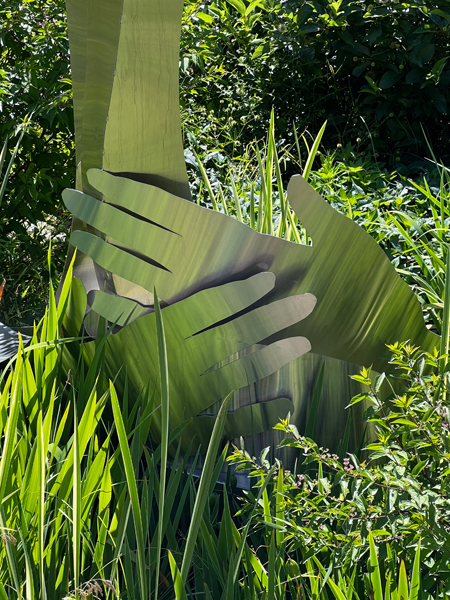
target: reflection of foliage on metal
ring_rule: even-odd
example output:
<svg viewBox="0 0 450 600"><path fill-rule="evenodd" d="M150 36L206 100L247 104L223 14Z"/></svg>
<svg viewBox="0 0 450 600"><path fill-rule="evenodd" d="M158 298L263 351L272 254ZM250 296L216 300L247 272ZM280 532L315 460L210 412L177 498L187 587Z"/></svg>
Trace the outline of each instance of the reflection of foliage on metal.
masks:
<svg viewBox="0 0 450 600"><path fill-rule="evenodd" d="M126 172L183 197L190 198L180 127L178 70L179 66L179 46L183 0L97 0L93 2L86 0L66 0L67 7L74 97L76 152L79 173L84 175L89 168L95 167L114 172ZM86 189L87 183L84 178L78 184Z"/></svg>
<svg viewBox="0 0 450 600"><path fill-rule="evenodd" d="M294 420L298 426L304 421L314 377L325 363L323 395L337 428L344 404L359 390L350 387L348 375L357 371L353 363L384 368L385 344L406 339L429 350L438 339L426 330L418 301L373 239L354 223L336 212L300 177L292 178L288 191L289 202L314 242L312 248L263 235L226 216L191 204L181 140L178 99L178 56L183 0L67 0L73 78L77 158L77 190L66 190L63 200L74 215L71 243L79 249L74 272L86 287L88 306L85 328L94 335L101 316L118 326L107 342L107 368L113 377L125 363L131 388L137 393L154 380L153 297L154 287L163 303L168 343L172 348L173 423L189 416L198 416L191 426L201 437L207 429L214 402L233 389L241 388L234 398L235 413L229 417L228 435L240 435L270 428L288 410L294 410ZM312 308L311 293L318 299L316 309L303 321ZM116 384L124 383L124 369L120 370ZM315 354L304 354L309 349L308 339ZM270 276L273 286L265 288Z"/></svg>
<svg viewBox="0 0 450 600"><path fill-rule="evenodd" d="M264 298L274 288L275 278L272 273L263 272L242 280L203 290L163 309L164 324L166 335L171 396L171 425L176 428L185 419L198 415L235 389L244 388L272 375L285 365L311 350L310 345L305 337L291 337L263 346L261 341L309 315L315 306L315 297L309 294L289 297L254 308L255 303ZM159 387L155 313L150 313L126 326L118 333L108 337L106 349L106 369L110 377L114 377L125 366L132 390L137 391L149 382L152 390ZM290 399L278 399L256 406L252 416L245 411L235 417L242 423L239 429L244 435L250 432L260 433L271 425L266 416L268 411L277 415L294 410ZM98 291L91 308L111 322L120 318L123 305L120 298ZM157 415L153 422L154 432L160 429ZM90 349L94 354L96 344L91 344ZM242 427L244 418L246 427Z"/></svg>

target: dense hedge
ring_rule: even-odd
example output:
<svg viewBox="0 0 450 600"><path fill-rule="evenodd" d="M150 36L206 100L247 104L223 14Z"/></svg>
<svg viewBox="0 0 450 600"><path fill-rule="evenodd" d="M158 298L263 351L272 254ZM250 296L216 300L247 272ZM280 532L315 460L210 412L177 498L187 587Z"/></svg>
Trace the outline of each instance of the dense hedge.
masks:
<svg viewBox="0 0 450 600"><path fill-rule="evenodd" d="M48 275L45 271L49 239L53 238L53 262L58 274L64 264L66 245L63 241L70 225L61 208L60 195L64 187L70 186L74 180L73 124L70 76L64 0L33 2L8 0L0 6L0 145L9 137L9 150L12 150L19 136L16 129L27 120L28 122L7 192L0 207L0 280L5 277L6 285L1 308L0 320L8 321L31 322L43 303L43 295L48 286Z"/></svg>
<svg viewBox="0 0 450 600"><path fill-rule="evenodd" d="M450 49L450 5L448 0L417 0L406 2L346 0L312 0L308 1L288 0L246 3L241 0L212 0L201 2L188 0L182 50L182 100L188 115L196 113L205 106L223 121L226 140L244 140L264 135L272 106L276 109L278 132L288 138L292 137L292 122L301 130L307 126L316 132L326 118L330 123L325 142L332 149L349 141L362 148L375 150L382 158L409 163L427 152L424 129L436 153L444 160L449 157L449 124L447 114L447 103L450 86L450 66L447 62ZM187 116L188 123L195 120L194 116Z"/></svg>

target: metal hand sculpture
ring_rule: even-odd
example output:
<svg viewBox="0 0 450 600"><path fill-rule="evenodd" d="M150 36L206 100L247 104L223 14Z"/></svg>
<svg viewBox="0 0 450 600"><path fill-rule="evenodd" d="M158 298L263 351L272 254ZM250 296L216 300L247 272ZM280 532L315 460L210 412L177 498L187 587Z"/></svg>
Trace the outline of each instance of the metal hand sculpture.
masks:
<svg viewBox="0 0 450 600"><path fill-rule="evenodd" d="M339 214L300 177L293 177L288 188L289 201L313 240L313 247L288 242L279 238L258 233L234 219L176 197L155 187L120 178L98 170L88 171L89 183L103 195L104 203L75 190L66 190L63 197L67 208L81 220L107 236L105 240L86 231L75 231L70 241L97 264L136 285L151 290L155 285L162 301L171 304L201 289L227 281L243 273L251 274L270 269L276 276L276 285L270 299L311 292L318 298L318 305L307 321L294 324L280 335L305 335L311 342L314 352L349 362L384 367L385 344L408 338L413 344L430 349L437 343L437 337L426 329L418 301L408 285L403 282L378 244L362 229L349 219ZM145 307L130 301L126 310L123 304L121 325L145 312ZM134 289L135 298L139 300L138 290ZM114 296L109 296L112 310Z"/></svg>
<svg viewBox="0 0 450 600"><path fill-rule="evenodd" d="M235 389L243 388L271 375L288 363L309 351L311 344L303 337L290 337L266 346L257 345L262 340L308 316L315 306L315 297L309 294L289 297L258 308L250 308L273 289L276 277L271 273L260 273L247 279L204 290L163 309L169 366L171 423L173 428L189 417L195 417ZM155 314L151 313L130 324L107 340L105 356L107 373L112 379L125 366L131 389L135 394L144 382L158 393L158 356ZM269 414L281 410L286 413L294 409L290 399L278 399L273 402L257 404L251 416L248 410L242 414L239 430L243 433L261 433L270 423ZM122 317L123 299L98 291L92 308L110 320ZM152 429L157 436L159 430L159 419L155 417ZM205 441L205 432L199 427L196 432L201 440ZM249 307L249 312L237 316ZM93 343L88 349L95 350Z"/></svg>
<svg viewBox="0 0 450 600"><path fill-rule="evenodd" d="M418 303L374 241L351 221L338 214L299 177L293 178L289 187L289 201L313 240L313 247L297 245L257 233L223 215L202 209L186 201L190 199L181 141L178 99L178 56L183 0L67 0L74 93L77 159L77 189L85 195L69 190L64 199L75 215L71 242L80 248L74 272L84 282L92 308L87 327L95 328L95 312L127 326L109 340L111 370L126 360L131 347L136 354L148 344L151 316L147 315L153 300L151 292L155 283L160 297L171 305L201 290L270 270L276 275L275 289L259 302L271 301L309 291L318 297L317 309L303 322L267 334L272 340L301 335L307 336L316 354L308 353L235 395L235 406L283 397L294 400L296 423L301 426L311 391L311 382L320 364L326 363L324 389L336 420L353 391L348 389L348 373L358 369L351 364L384 366L385 343L407 339L429 350L438 340L426 330ZM133 372L135 390L143 388L149 374ZM124 352L121 340L128 345Z"/></svg>

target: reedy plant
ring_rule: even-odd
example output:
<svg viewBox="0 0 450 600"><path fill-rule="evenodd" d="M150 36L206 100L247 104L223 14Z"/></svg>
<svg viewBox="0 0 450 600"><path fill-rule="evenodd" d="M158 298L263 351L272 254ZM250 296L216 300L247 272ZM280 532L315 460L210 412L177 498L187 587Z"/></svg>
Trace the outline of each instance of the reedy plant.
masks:
<svg viewBox="0 0 450 600"><path fill-rule="evenodd" d="M262 151L257 142L248 147L244 158L240 161L243 167L237 167L237 173L230 169L228 176L227 193L219 182L216 193L212 182L198 154L194 151L196 162L210 201L214 210L222 211L226 214L233 214L239 221L244 222L257 231L300 243L308 243L308 237L289 205L282 174L283 162L293 159L287 148L282 153L278 150L275 135L275 116L272 110L266 144ZM326 125L325 121L310 147L305 134L301 136L306 147L307 157L302 170L302 176L308 181ZM301 149L297 133L294 127L297 160L301 161ZM247 166L253 162L257 164L250 175L246 173Z"/></svg>
<svg viewBox="0 0 450 600"><path fill-rule="evenodd" d="M73 586L78 587L89 569L98 579L106 580L102 563L102 543L96 521L104 521L111 490L109 451L109 438L99 446L97 430L109 394L98 395L94 385L77 419L77 398L85 391L61 380L59 346L70 340L61 340L58 334L70 288L70 276L63 287L58 308L51 288L49 307L40 324L36 326L31 344L26 348L21 344L17 355L3 371L0 385L2 413L1 428L3 441L0 471L1 526L4 533L0 553L0 594L5 598L60 598ZM115 585L108 581L105 586L115 590ZM85 560L87 555L92 556L88 565ZM71 414L76 426L71 428Z"/></svg>
<svg viewBox="0 0 450 600"><path fill-rule="evenodd" d="M411 281L423 303L426 312L433 327L440 333L443 316L445 279L448 248L448 221L450 217L450 177L449 170L435 161L435 165L439 176L439 186L432 189L425 178L422 183L410 180L409 184L419 193L420 202L419 206L390 211L379 216L378 222L386 237L398 239L398 247L394 251L400 263L398 271Z"/></svg>
<svg viewBox="0 0 450 600"><path fill-rule="evenodd" d="M176 439L184 426L169 432L167 385L162 387L161 403L152 394L143 394L129 411L128 393L119 399L112 382L105 382L103 375L103 347L107 336L99 337L95 355L86 369L83 354L83 341L75 337L61 337L65 313L74 309L72 295L83 298L76 280L72 280L71 264L57 304L51 287L49 306L28 347L22 347L0 375L0 430L2 439L0 466L0 598L46 599L79 598L104 594L109 598L125 594L128 598L147 598L170 594L168 548L173 565L182 560L181 572L186 581L195 547L201 518L226 453L213 468L226 414L226 403L213 435L198 493L193 475L198 455L192 461L190 474L186 474ZM158 336L153 342L159 347L161 380L167 381L167 364L162 316L157 306ZM148 437L152 416L157 409L165 414L161 444L152 449ZM167 468L168 445L175 445L174 466ZM110 399L114 422L107 426ZM178 533L190 529L186 540Z"/></svg>

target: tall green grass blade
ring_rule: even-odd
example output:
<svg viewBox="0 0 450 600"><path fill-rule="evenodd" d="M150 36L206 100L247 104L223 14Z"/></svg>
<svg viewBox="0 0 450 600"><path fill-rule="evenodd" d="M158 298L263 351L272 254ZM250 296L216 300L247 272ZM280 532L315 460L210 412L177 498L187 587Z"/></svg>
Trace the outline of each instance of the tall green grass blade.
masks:
<svg viewBox="0 0 450 600"><path fill-rule="evenodd" d="M15 146L10 160L4 175L3 178L2 183L0 187L0 206L1 206L4 196L9 178L10 174L16 158L23 137L25 132L24 127ZM2 156L2 163L4 159ZM1 176L1 170L0 173Z"/></svg>
<svg viewBox="0 0 450 600"><path fill-rule="evenodd" d="M262 496L267 492L267 486L271 480L276 469L276 465L273 465L271 469L265 478L262 485L259 490L258 494L251 513L247 518L247 523L241 536L233 523L233 529L235 541L238 545L238 549L234 561L234 569L231 565L229 571L228 585L229 589L236 582L244 550L247 546L246 542L250 529L253 518ZM269 584L267 574L258 558L250 551L250 562L254 572L264 588L268 589ZM232 572L232 580L230 577ZM249 564L248 569L251 568Z"/></svg>
<svg viewBox="0 0 450 600"><path fill-rule="evenodd" d="M72 514L73 530L73 577L74 583L75 597L77 600L79 596L80 574L80 552L81 530L81 463L81 457L79 449L79 437L77 411L76 403L74 398L74 404L73 408L74 414L74 426L73 449L74 458L73 461L73 488L72 492L73 496Z"/></svg>
<svg viewBox="0 0 450 600"><path fill-rule="evenodd" d="M333 581L331 577L329 577L327 581L327 583L331 590L335 599L336 600L349 600L348 596L342 592L338 585Z"/></svg>
<svg viewBox="0 0 450 600"><path fill-rule="evenodd" d="M308 559L306 562L307 570L307 575L310 580L311 594L312 600L319 600L319 594L320 580L319 575L316 575L312 560Z"/></svg>
<svg viewBox="0 0 450 600"><path fill-rule="evenodd" d="M25 596L26 600L35 600L35 596L33 576L33 569L32 564L28 550L26 546L25 540L23 536L21 528L24 526L21 523L21 527L18 532L21 540L24 555L25 567Z"/></svg>
<svg viewBox="0 0 450 600"><path fill-rule="evenodd" d="M268 589L267 600L275 600L275 587L276 565L275 563L276 559L276 533L274 530L271 535L271 540L269 548L268 578Z"/></svg>
<svg viewBox="0 0 450 600"><path fill-rule="evenodd" d="M293 128L295 143L296 149L297 151L298 161L301 167L301 152L300 145L297 132L295 125L295 123L293 123Z"/></svg>
<svg viewBox="0 0 450 600"><path fill-rule="evenodd" d="M325 121L318 133L315 139L311 149L309 152L308 156L302 176L307 181L309 177L313 164L315 158L324 132L328 121Z"/></svg>
<svg viewBox="0 0 450 600"><path fill-rule="evenodd" d="M284 191L280 164L277 151L275 147L274 154L274 158L275 170L277 182L277 186L280 205L281 210L281 214L278 227L276 233L277 237L282 237L287 232L288 222L287 212L288 208L287 203L287 199Z"/></svg>
<svg viewBox="0 0 450 600"><path fill-rule="evenodd" d="M293 237L296 242L300 244L301 242L300 236L298 230L297 231L296 218L288 206L287 208L287 216L289 221L290 231L289 239L290 241Z"/></svg>
<svg viewBox="0 0 450 600"><path fill-rule="evenodd" d="M405 565L403 559L400 565L399 578L397 596L399 599L408 600L409 596L408 591L408 583Z"/></svg>
<svg viewBox="0 0 450 600"><path fill-rule="evenodd" d="M18 422L23 381L23 362L22 355L23 347L21 339L18 352L17 362L12 379L9 414L6 426L6 431L3 444L3 450L0 462L0 506L3 502L8 479L9 471L13 462L13 455L15 446L17 422Z"/></svg>
<svg viewBox="0 0 450 600"><path fill-rule="evenodd" d="M265 187L265 200L266 228L265 232L271 235L274 235L273 218L273 200L272 179L274 159L274 155L276 151L275 136L274 130L275 128L275 124L274 109L272 109L271 114L266 159L265 175L266 175L264 183Z"/></svg>
<svg viewBox="0 0 450 600"><path fill-rule="evenodd" d="M168 552L171 570L173 580L174 584L174 588L176 600L187 600L187 596L185 591L184 586L180 572L178 569L176 562L170 550Z"/></svg>
<svg viewBox="0 0 450 600"><path fill-rule="evenodd" d="M8 595L7 595L3 584L0 581L0 600L9 600Z"/></svg>
<svg viewBox="0 0 450 600"><path fill-rule="evenodd" d="M8 569L12 582L15 587L17 598L22 599L21 588L18 573L16 561L12 548L12 541L8 539L4 544ZM3 531L8 531L7 522L3 506L0 506L0 529Z"/></svg>
<svg viewBox="0 0 450 600"><path fill-rule="evenodd" d="M276 524L280 526L284 526L284 520L285 514L283 506L284 499L283 495L284 479L284 472L283 467L280 467L278 475L277 483L276 502ZM284 531L277 529L276 532L276 542L279 547L283 544L285 536Z"/></svg>
<svg viewBox="0 0 450 600"><path fill-rule="evenodd" d="M374 600L383 600L383 593L381 581L380 569L378 559L377 551L371 531L368 536L370 551L370 559L369 561L371 570L370 577L372 585L374 597Z"/></svg>
<svg viewBox="0 0 450 600"><path fill-rule="evenodd" d="M410 591L409 600L418 600L420 588L420 553L421 541L420 538L417 545L412 574Z"/></svg>
<svg viewBox="0 0 450 600"><path fill-rule="evenodd" d="M70 295L72 286L73 268L76 257L76 248L66 273L64 279L59 295L57 308L57 312L58 326L60 327L67 310Z"/></svg>
<svg viewBox="0 0 450 600"><path fill-rule="evenodd" d="M255 198L254 187L254 183L253 181L251 185L250 198L250 213L249 211L250 219L250 226L252 229L256 229L255 207Z"/></svg>
<svg viewBox="0 0 450 600"><path fill-rule="evenodd" d="M448 355L449 351L450 333L450 250L448 247L447 251L446 264L445 278L444 299L443 297L444 302L441 337L441 342L440 355ZM448 359L445 362L442 366L444 370Z"/></svg>
<svg viewBox="0 0 450 600"><path fill-rule="evenodd" d="M8 146L8 138L6 138L0 154L0 176L1 176L3 169L4 162L6 157Z"/></svg>
<svg viewBox="0 0 450 600"><path fill-rule="evenodd" d="M197 153L193 150L196 160L205 185L208 191L214 210L219 211L215 196L213 191L212 186L205 169Z"/></svg>
<svg viewBox="0 0 450 600"><path fill-rule="evenodd" d="M228 212L227 204L223 191L221 184L219 182L219 195L222 205L222 206L226 215L230 214Z"/></svg>
<svg viewBox="0 0 450 600"><path fill-rule="evenodd" d="M160 374L161 382L161 470L159 492L159 517L157 539L157 554L155 588L155 600L158 598L158 580L161 558L161 551L163 532L164 516L165 488L167 465L167 460L169 433L169 378L166 343L163 320L159 303L156 288L154 291L156 324Z"/></svg>
<svg viewBox="0 0 450 600"><path fill-rule="evenodd" d="M241 222L243 222L243 218L241 209L241 205L239 195L236 186L234 178L232 173L230 171L230 178L232 189L235 206L237 219Z"/></svg>
<svg viewBox="0 0 450 600"><path fill-rule="evenodd" d="M214 467L215 461L222 436L227 416L227 412L232 393L230 393L224 400L217 416L209 444L197 494L192 515L181 568L181 580L184 587L191 563L195 545L203 514L204 509L208 498L208 492Z"/></svg>
<svg viewBox="0 0 450 600"><path fill-rule="evenodd" d="M45 489L46 481L45 477L46 469L46 445L44 439L44 430L42 420L42 411L40 411L38 416L37 435L37 461L39 473L38 515L38 533L39 555L39 575L42 600L46 600L47 596L46 589L46 584L44 574L44 544L45 542L44 537L45 503Z"/></svg>
<svg viewBox="0 0 450 600"><path fill-rule="evenodd" d="M268 233L265 229L266 216L265 212L266 200L266 192L265 179L266 181L265 171L261 155L258 144L256 144L256 153L259 171L260 179L260 192L258 210L257 231L261 233Z"/></svg>
<svg viewBox="0 0 450 600"><path fill-rule="evenodd" d="M147 583L145 557L144 536L142 525L142 517L139 502L139 498L130 450L116 392L112 382L110 384L110 390L114 419L115 423L124 465L127 482L131 503L137 547L137 557L139 578L141 598L144 600L148 597L147 592Z"/></svg>
<svg viewBox="0 0 450 600"><path fill-rule="evenodd" d="M119 497L114 516L109 531L109 536L114 546L114 552L111 573L111 579L115 581L119 560L122 554L122 548L124 543L131 507L131 503L125 487Z"/></svg>

